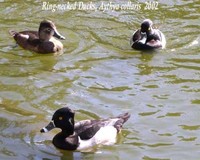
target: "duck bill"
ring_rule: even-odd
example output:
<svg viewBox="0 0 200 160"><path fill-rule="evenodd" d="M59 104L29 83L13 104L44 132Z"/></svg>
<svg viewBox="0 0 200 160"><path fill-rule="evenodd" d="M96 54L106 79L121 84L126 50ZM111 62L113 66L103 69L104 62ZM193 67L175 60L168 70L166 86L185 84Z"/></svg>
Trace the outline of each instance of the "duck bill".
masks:
<svg viewBox="0 0 200 160"><path fill-rule="evenodd" d="M55 128L56 128L56 127L53 121L51 121L48 125L40 130L41 133L44 133L49 131Z"/></svg>
<svg viewBox="0 0 200 160"><path fill-rule="evenodd" d="M58 29L54 28L54 35L53 36L59 39L64 40L66 38L60 34L57 30Z"/></svg>

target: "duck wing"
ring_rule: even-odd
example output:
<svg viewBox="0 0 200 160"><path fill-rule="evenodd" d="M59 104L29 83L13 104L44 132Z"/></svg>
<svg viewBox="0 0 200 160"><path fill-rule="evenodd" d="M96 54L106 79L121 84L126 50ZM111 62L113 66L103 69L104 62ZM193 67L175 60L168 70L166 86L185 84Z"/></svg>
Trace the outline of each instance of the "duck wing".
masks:
<svg viewBox="0 0 200 160"><path fill-rule="evenodd" d="M135 42L141 39L141 35L140 30L139 28L138 30L134 32L132 37L131 40L133 42Z"/></svg>
<svg viewBox="0 0 200 160"><path fill-rule="evenodd" d="M26 48L30 47L29 45L33 46L31 47L37 46L40 41L39 39L38 32L36 31L26 31L18 32L11 30L9 32L12 37L14 38L17 43L18 44L24 48Z"/></svg>
<svg viewBox="0 0 200 160"><path fill-rule="evenodd" d="M17 32L13 30L10 30L9 32L11 36L13 36L16 41L17 41L18 38L19 40L19 36L30 40L39 39L39 36L37 31L27 31Z"/></svg>
<svg viewBox="0 0 200 160"><path fill-rule="evenodd" d="M102 126L102 125L100 120L85 120L81 121L75 124L75 128L74 129L76 134L79 135L82 140L86 140L92 138L96 133Z"/></svg>
<svg viewBox="0 0 200 160"><path fill-rule="evenodd" d="M160 42L161 39L160 34L156 29L153 34L148 35L147 39L147 43L148 42L152 40L156 40L154 41L159 40Z"/></svg>
<svg viewBox="0 0 200 160"><path fill-rule="evenodd" d="M122 114L116 117L106 119L94 120L87 120L81 121L75 124L75 132L79 135L82 140L86 140L91 138L98 132L101 127L110 126L112 126L117 129L118 133L122 127L123 124L129 119L130 115L129 113L124 113L126 114Z"/></svg>
<svg viewBox="0 0 200 160"><path fill-rule="evenodd" d="M37 31L21 31L23 32L19 32L19 34L28 35L29 36L29 40L39 39L39 36Z"/></svg>

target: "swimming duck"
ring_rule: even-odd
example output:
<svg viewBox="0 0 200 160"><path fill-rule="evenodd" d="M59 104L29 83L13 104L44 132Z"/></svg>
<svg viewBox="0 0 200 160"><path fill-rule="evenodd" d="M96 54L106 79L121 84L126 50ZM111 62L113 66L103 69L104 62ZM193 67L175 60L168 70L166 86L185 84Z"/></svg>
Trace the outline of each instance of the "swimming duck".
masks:
<svg viewBox="0 0 200 160"><path fill-rule="evenodd" d="M96 145L102 144L107 145L113 144L117 141L116 140L117 133L119 133L121 129L123 124L129 119L130 115L129 113L122 114L116 117L106 119L92 120L85 120L75 123L74 120L75 112L71 109L67 107L65 107L57 110L53 115L52 120L47 126L40 130L41 133L50 131L54 128L60 128L61 132L54 136L53 140L53 144L58 148L66 150L77 150L79 151L87 149L92 147Z"/></svg>
<svg viewBox="0 0 200 160"><path fill-rule="evenodd" d="M56 28L56 27L52 21L48 20L44 20L40 23L39 30L37 31L27 31L17 32L12 30L8 32L10 32L11 36L13 36L18 45L25 49L39 53L53 53L61 51L63 49L63 45L61 42L54 38L55 37L59 39L64 39L66 38L61 35L60 35Z"/></svg>
<svg viewBox="0 0 200 160"><path fill-rule="evenodd" d="M153 22L149 19L146 19L142 22L141 27L141 28L135 31L132 36L130 42L132 48L139 50L144 50L160 48L165 48L166 44L166 40L164 34L159 30L152 27L153 26Z"/></svg>

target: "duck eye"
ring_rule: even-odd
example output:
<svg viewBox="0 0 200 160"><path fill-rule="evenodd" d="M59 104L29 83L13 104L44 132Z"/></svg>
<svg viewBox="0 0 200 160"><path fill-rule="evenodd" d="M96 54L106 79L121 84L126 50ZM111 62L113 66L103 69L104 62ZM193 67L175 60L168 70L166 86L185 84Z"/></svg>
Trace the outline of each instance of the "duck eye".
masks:
<svg viewBox="0 0 200 160"><path fill-rule="evenodd" d="M148 30L149 31L152 29L149 27Z"/></svg>
<svg viewBox="0 0 200 160"><path fill-rule="evenodd" d="M52 31L50 30L52 29L48 28L44 30L46 31L44 32L50 33Z"/></svg>
<svg viewBox="0 0 200 160"><path fill-rule="evenodd" d="M64 117L59 117L59 120L62 120L63 118Z"/></svg>

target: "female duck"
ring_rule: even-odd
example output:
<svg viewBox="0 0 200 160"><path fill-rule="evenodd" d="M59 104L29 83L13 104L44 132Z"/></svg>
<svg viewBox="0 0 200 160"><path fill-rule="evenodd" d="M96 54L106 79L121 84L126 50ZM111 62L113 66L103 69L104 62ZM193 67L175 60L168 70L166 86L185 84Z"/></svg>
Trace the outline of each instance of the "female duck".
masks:
<svg viewBox="0 0 200 160"><path fill-rule="evenodd" d="M142 22L141 27L141 28L134 32L132 37L131 38L130 43L132 48L139 50L144 50L160 48L165 48L166 44L166 40L164 35L161 31L157 29L153 29L152 27L153 23L150 19L146 19Z"/></svg>
<svg viewBox="0 0 200 160"><path fill-rule="evenodd" d="M48 20L45 20L40 23L39 30L37 31L28 31L16 32L11 30L10 33L14 38L18 45L25 49L39 53L53 53L61 51L63 48L63 46L61 42L54 38L55 37L59 39L64 39L66 38L59 34L53 22Z"/></svg>
<svg viewBox="0 0 200 160"><path fill-rule="evenodd" d="M118 116L113 118L104 119L96 120L84 120L74 124L74 115L75 115L74 111L67 107L63 107L65 108L58 109L54 114L50 123L39 132L47 132L54 128L60 128L61 132L56 135L53 139L53 144L58 148L66 150L83 150L88 149L96 145L101 144L112 144L116 142L116 138L117 134L121 129L123 124L129 119L130 115L127 113Z"/></svg>

